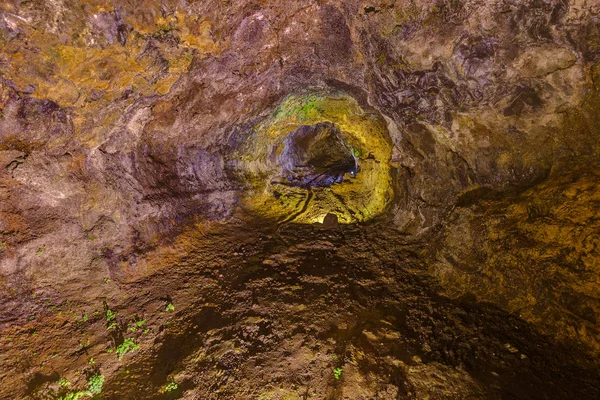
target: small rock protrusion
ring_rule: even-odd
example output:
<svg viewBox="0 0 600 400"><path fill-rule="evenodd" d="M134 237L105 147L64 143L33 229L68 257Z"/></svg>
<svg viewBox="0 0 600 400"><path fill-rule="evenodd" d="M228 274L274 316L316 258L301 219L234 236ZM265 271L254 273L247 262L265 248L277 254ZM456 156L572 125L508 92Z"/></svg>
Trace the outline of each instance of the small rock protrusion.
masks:
<svg viewBox="0 0 600 400"><path fill-rule="evenodd" d="M338 218L339 217L335 214L331 213L327 213L323 221L323 228L326 229L334 229L339 227Z"/></svg>

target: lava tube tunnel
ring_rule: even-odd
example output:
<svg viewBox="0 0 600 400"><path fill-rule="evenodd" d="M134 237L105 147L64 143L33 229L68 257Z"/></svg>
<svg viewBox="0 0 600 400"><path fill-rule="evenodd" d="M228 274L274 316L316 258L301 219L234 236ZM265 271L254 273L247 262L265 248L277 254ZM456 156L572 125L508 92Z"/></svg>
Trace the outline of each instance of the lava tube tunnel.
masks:
<svg viewBox="0 0 600 400"><path fill-rule="evenodd" d="M600 400L600 0L0 0L0 400Z"/></svg>
<svg viewBox="0 0 600 400"><path fill-rule="evenodd" d="M390 162L392 155L392 145L384 119L374 110L364 111L353 98L344 94L309 93L289 95L275 108L271 115L253 127L235 154L237 164L251 185L242 203L256 215L282 222L308 224L323 221L327 214L334 214L340 223L347 224L367 221L382 213L393 198L394 194L390 170Z"/></svg>

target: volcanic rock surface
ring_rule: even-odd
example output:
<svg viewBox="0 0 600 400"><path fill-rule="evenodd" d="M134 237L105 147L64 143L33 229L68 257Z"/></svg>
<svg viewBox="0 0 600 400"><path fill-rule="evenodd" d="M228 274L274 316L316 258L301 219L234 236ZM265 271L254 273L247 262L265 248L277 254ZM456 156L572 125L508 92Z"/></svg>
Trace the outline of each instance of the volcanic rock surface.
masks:
<svg viewBox="0 0 600 400"><path fill-rule="evenodd" d="M600 4L595 0L297 0L0 0L0 399L600 399Z"/></svg>

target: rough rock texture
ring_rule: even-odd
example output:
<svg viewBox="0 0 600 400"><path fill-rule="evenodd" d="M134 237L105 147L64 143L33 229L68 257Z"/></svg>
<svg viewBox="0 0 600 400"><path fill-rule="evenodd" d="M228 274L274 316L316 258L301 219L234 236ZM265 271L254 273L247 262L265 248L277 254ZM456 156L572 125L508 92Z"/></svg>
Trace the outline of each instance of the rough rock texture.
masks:
<svg viewBox="0 0 600 400"><path fill-rule="evenodd" d="M600 398L600 255L599 250L600 6L596 0L404 0L366 1L0 0L0 398L213 399L465 399ZM285 139L301 125L335 124L342 145L360 168L355 175L344 167L331 186L283 185L274 180L299 160L285 157ZM104 377L100 394L86 383Z"/></svg>

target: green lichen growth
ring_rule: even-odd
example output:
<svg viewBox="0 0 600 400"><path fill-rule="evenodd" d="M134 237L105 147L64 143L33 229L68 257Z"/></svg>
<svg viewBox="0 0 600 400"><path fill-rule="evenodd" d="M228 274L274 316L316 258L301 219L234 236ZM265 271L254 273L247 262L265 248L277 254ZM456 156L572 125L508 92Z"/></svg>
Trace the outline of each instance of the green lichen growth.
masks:
<svg viewBox="0 0 600 400"><path fill-rule="evenodd" d="M88 386L87 390L81 390L67 393L57 398L57 400L77 400L88 397L93 397L100 394L102 392L102 388L104 381L104 376L100 374L95 374L89 378L87 382ZM70 386L70 382L62 377L58 382L59 386L66 387Z"/></svg>
<svg viewBox="0 0 600 400"><path fill-rule="evenodd" d="M60 397L56 400L78 400L84 397L92 397L90 396L89 396L87 391L80 391L76 392L72 392L68 393L63 396Z"/></svg>
<svg viewBox="0 0 600 400"><path fill-rule="evenodd" d="M341 367L337 367L333 369L334 378L337 380L339 380L342 374L342 369Z"/></svg>
<svg viewBox="0 0 600 400"><path fill-rule="evenodd" d="M139 321L135 321L133 325L130 328L129 326L129 331L134 332L138 331L136 330L143 327L146 325L146 321L144 320L137 320Z"/></svg>
<svg viewBox="0 0 600 400"><path fill-rule="evenodd" d="M71 383L68 379L64 378L60 378L58 382L58 385L62 387L67 387L71 385Z"/></svg>
<svg viewBox="0 0 600 400"><path fill-rule="evenodd" d="M170 392L178 389L178 384L173 381L169 383L168 383L165 388L165 392Z"/></svg>
<svg viewBox="0 0 600 400"><path fill-rule="evenodd" d="M115 319L116 315L116 312L115 312L110 309L106 309L106 321L109 322L114 319Z"/></svg>
<svg viewBox="0 0 600 400"><path fill-rule="evenodd" d="M88 380L88 391L93 395L100 394L102 390L102 388L104 381L104 376L99 374L97 374L93 376Z"/></svg>
<svg viewBox="0 0 600 400"><path fill-rule="evenodd" d="M124 355L130 352L133 352L139 349L139 345L135 343L134 339L132 338L125 338L124 340L116 349L117 358L120 360L122 359Z"/></svg>
<svg viewBox="0 0 600 400"><path fill-rule="evenodd" d="M323 98L313 94L312 95L302 96L290 95L286 97L279 107L277 107L273 113L273 119L278 120L293 116L297 117L299 121L304 121L316 118L324 112Z"/></svg>

